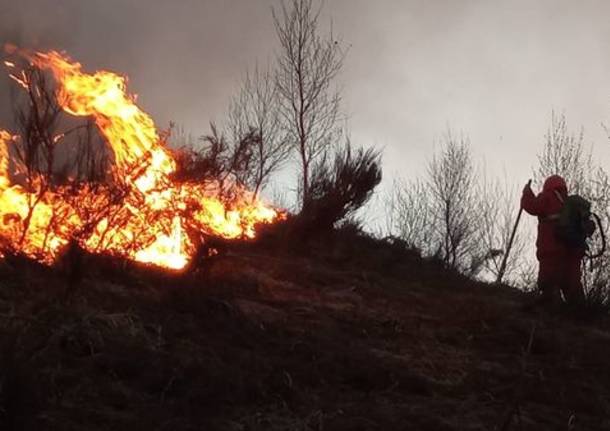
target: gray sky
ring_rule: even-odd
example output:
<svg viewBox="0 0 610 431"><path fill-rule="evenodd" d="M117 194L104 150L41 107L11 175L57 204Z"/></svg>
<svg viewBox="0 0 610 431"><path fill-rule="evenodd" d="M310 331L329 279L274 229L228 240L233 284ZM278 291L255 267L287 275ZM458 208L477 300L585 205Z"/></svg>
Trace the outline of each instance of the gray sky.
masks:
<svg viewBox="0 0 610 431"><path fill-rule="evenodd" d="M354 143L384 147L386 178L397 172L405 176L422 171L423 162L430 157L434 144L447 128L469 135L474 151L495 172L505 169L509 177L520 183L527 179L553 110L565 113L572 129L584 126L587 143L594 143L600 160L610 168L610 143L599 124L610 121L610 3L605 1L381 0L326 0L325 23L332 15L335 31L350 48L340 83ZM89 69L104 68L129 75L131 91L137 93L141 104L163 128L173 119L198 135L205 131L210 120L222 121L229 100L247 67L271 60L276 44L270 9L275 0L0 0L0 42L11 41L25 47L63 49ZM9 82L4 76L0 77L0 100L6 100ZM0 127L7 121L6 107L0 103Z"/></svg>

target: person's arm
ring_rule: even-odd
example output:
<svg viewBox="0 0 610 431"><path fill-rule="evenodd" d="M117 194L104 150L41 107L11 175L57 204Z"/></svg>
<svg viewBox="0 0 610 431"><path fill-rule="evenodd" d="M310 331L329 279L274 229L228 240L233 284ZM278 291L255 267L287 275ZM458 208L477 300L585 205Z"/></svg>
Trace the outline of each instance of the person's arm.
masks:
<svg viewBox="0 0 610 431"><path fill-rule="evenodd" d="M531 189L529 181L523 190L523 193L521 199L521 207L528 213L535 216L539 216L543 215L545 206L544 203L544 197L542 193L536 196Z"/></svg>

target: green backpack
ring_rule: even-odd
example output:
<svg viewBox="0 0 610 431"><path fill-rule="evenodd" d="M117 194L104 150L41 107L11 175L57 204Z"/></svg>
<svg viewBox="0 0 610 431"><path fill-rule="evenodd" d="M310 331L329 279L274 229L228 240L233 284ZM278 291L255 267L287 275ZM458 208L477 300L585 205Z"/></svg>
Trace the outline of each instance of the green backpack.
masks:
<svg viewBox="0 0 610 431"><path fill-rule="evenodd" d="M564 199L562 208L558 215L556 226L556 235L559 240L571 248L587 248L586 240L592 235L595 229L595 223L592 219L591 207L591 203L587 200L579 195L571 195Z"/></svg>

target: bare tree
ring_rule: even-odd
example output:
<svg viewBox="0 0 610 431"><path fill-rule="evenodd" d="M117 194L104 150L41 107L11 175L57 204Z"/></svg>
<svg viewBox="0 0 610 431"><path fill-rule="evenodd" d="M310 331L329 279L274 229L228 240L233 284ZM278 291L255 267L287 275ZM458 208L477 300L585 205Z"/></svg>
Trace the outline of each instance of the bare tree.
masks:
<svg viewBox="0 0 610 431"><path fill-rule="evenodd" d="M287 133L283 130L281 113L277 101L278 93L275 78L270 70L260 71L257 66L252 73L247 73L237 96L232 99L229 111L229 122L228 127L233 143L242 142L245 137L254 133L259 137L254 143L252 155L250 177L245 181L248 188L254 192L253 197L257 196L267 184L272 174L281 168L288 158L291 150L287 137Z"/></svg>
<svg viewBox="0 0 610 431"><path fill-rule="evenodd" d="M54 92L48 82L46 75L37 68L31 67L24 70L21 74L18 81L26 90L24 101L15 99L13 111L20 134L20 139L14 142L12 148L19 177L29 191L28 196L28 212L21 225L20 244L24 242L27 236L35 209L46 193L53 185L53 178L55 159L55 149L57 141L63 136L57 133L61 112L61 108L56 101ZM53 213L47 234L56 217Z"/></svg>
<svg viewBox="0 0 610 431"><path fill-rule="evenodd" d="M29 187L33 187L33 182L52 178L55 159L55 149L57 141L63 136L57 133L62 110L56 100L54 92L43 72L33 66L23 71L21 78L21 83L26 89L26 98L21 103L17 102L14 106L14 114L21 138L19 144L15 146L17 161L24 174Z"/></svg>
<svg viewBox="0 0 610 431"><path fill-rule="evenodd" d="M584 131L581 127L578 133L571 132L568 128L565 115L558 116L552 111L551 124L545 136L545 143L541 152L538 156L538 165L534 173L534 177L540 186L546 177L556 174L561 175L566 180L570 189L577 193L589 182L588 175L592 165L592 152L584 147Z"/></svg>
<svg viewBox="0 0 610 431"><path fill-rule="evenodd" d="M478 213L480 209L480 203L478 199L476 176L475 168L468 140L464 137L456 138L449 130L445 137L444 144L439 153L435 154L428 167L428 185L431 195L431 211L436 232L440 247L440 257L448 266L465 271L470 271L471 264L480 257L475 255L479 248L476 242L479 226Z"/></svg>
<svg viewBox="0 0 610 431"><path fill-rule="evenodd" d="M482 188L478 181L478 173L473 160L468 140L463 137L457 138L450 131L445 135L442 147L435 153L427 168L425 179L400 184L394 193L390 204L398 214L394 215L393 230L411 247L419 248L423 255L439 258L446 265L469 275L477 275L483 268L488 258L497 256L495 241L482 242L484 224L483 220L484 216L491 218L497 207L488 208L484 201ZM493 232L488 235L497 237Z"/></svg>
<svg viewBox="0 0 610 431"><path fill-rule="evenodd" d="M19 82L26 89L24 98L15 97L13 108L15 118L21 138L18 144L13 147L19 171L29 188L40 187L43 194L46 189L71 179L90 181L103 181L108 165L109 154L105 144L99 139L99 135L95 130L94 122L90 119L85 122L67 118L62 115L63 110L58 103L54 89L45 73L37 68L31 67L24 70L19 77ZM58 151L60 142L63 149Z"/></svg>
<svg viewBox="0 0 610 431"><path fill-rule="evenodd" d="M338 132L337 123L340 112L340 95L332 86L332 82L342 68L344 56L337 41L333 39L332 29L324 36L319 35L319 20L321 7L315 8L313 0L290 0L289 7L283 2L280 11L272 10L276 31L280 44L280 50L277 56L276 82L281 115L284 128L299 160L301 172L300 188L301 194L301 207L305 208L311 203L311 170L317 158L329 150Z"/></svg>

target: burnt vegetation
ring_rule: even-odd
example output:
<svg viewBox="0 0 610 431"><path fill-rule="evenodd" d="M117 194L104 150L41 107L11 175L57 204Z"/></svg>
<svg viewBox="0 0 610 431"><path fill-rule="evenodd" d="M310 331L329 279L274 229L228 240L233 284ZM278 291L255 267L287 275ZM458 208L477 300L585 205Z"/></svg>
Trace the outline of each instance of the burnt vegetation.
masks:
<svg viewBox="0 0 610 431"><path fill-rule="evenodd" d="M506 287L490 288L394 242L377 240L345 228L330 236L309 241L307 249L283 247L282 254L271 241L234 248L181 275L95 255L83 255L81 287L65 296L66 273L16 257L8 257L0 265L0 341L2 345L0 380L0 423L9 430L60 429L126 430L142 427L154 429L267 430L439 429L460 430L520 429L562 429L572 422L585 431L608 427L606 366L605 319L584 326L567 315L532 315L518 310L524 294Z"/></svg>

